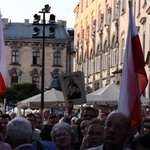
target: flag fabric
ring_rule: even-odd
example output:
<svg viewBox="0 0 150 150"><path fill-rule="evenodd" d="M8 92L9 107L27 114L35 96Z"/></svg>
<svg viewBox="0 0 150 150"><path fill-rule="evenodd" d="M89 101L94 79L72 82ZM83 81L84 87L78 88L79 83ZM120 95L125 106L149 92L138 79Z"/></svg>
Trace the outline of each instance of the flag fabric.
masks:
<svg viewBox="0 0 150 150"><path fill-rule="evenodd" d="M140 41L135 24L133 15L132 10L131 2L129 0L129 19L128 32L126 44L126 48L124 60L122 75L120 90L118 107L118 111L122 112L128 116L130 118L132 127L133 126L136 125L139 123L140 123L141 119L140 102L139 104L140 99L139 99L146 87L148 82L147 76L145 70L145 62Z"/></svg>
<svg viewBox="0 0 150 150"><path fill-rule="evenodd" d="M5 93L6 91L6 83L5 85L6 81L6 56L4 46L4 42L3 29L2 25L1 12L0 13L0 93Z"/></svg>

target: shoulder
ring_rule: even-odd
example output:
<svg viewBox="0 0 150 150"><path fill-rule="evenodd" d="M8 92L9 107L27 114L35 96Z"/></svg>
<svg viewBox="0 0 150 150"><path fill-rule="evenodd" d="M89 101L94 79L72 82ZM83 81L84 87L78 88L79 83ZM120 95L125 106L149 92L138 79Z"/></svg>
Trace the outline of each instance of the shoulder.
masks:
<svg viewBox="0 0 150 150"><path fill-rule="evenodd" d="M103 145L100 146L91 148L85 149L88 150L102 150L103 149Z"/></svg>
<svg viewBox="0 0 150 150"><path fill-rule="evenodd" d="M128 148L129 147L124 146L123 150L132 150Z"/></svg>
<svg viewBox="0 0 150 150"><path fill-rule="evenodd" d="M9 144L4 142L0 141L0 149L7 150L11 150L11 148Z"/></svg>

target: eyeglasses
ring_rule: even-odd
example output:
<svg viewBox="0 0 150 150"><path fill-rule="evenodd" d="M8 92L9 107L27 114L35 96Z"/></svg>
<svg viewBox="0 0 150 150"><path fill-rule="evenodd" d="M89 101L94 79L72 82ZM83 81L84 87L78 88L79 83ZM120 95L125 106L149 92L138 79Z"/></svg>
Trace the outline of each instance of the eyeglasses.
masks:
<svg viewBox="0 0 150 150"><path fill-rule="evenodd" d="M56 136L57 137L65 136L64 137L71 135L67 132L63 132L65 133L57 133Z"/></svg>

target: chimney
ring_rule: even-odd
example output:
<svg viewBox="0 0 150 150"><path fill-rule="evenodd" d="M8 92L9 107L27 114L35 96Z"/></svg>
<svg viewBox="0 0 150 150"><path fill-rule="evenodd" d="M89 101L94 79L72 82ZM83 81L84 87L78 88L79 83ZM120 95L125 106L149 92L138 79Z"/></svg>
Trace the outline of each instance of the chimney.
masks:
<svg viewBox="0 0 150 150"><path fill-rule="evenodd" d="M62 26L66 27L66 21L61 20L57 20L58 25L64 25Z"/></svg>
<svg viewBox="0 0 150 150"><path fill-rule="evenodd" d="M8 26L8 18L3 18L2 21L2 25L4 29L7 24Z"/></svg>
<svg viewBox="0 0 150 150"><path fill-rule="evenodd" d="M29 19L25 19L24 22L25 25L29 25Z"/></svg>

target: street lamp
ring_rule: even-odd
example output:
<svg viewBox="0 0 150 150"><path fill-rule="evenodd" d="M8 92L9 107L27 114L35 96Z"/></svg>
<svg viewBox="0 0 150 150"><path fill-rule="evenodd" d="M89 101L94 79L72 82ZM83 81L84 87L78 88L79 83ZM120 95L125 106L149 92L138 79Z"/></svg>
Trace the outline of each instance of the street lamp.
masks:
<svg viewBox="0 0 150 150"><path fill-rule="evenodd" d="M45 15L48 13L50 13L50 8L51 8L48 4L40 11L39 11L43 16L41 23L40 22L41 18L40 15L36 14L34 16L33 25L37 26L33 28L32 38L41 38L43 41L42 45L43 43L42 50L42 69L41 86L41 110L45 109L44 108L44 78L45 62L45 39L48 38L55 38L55 30L57 26L56 22L55 21L55 15L51 14L50 17L50 21L47 23L46 24ZM46 26L50 26L49 29L49 36L46 36L45 33ZM42 27L42 35L40 35L40 27Z"/></svg>

